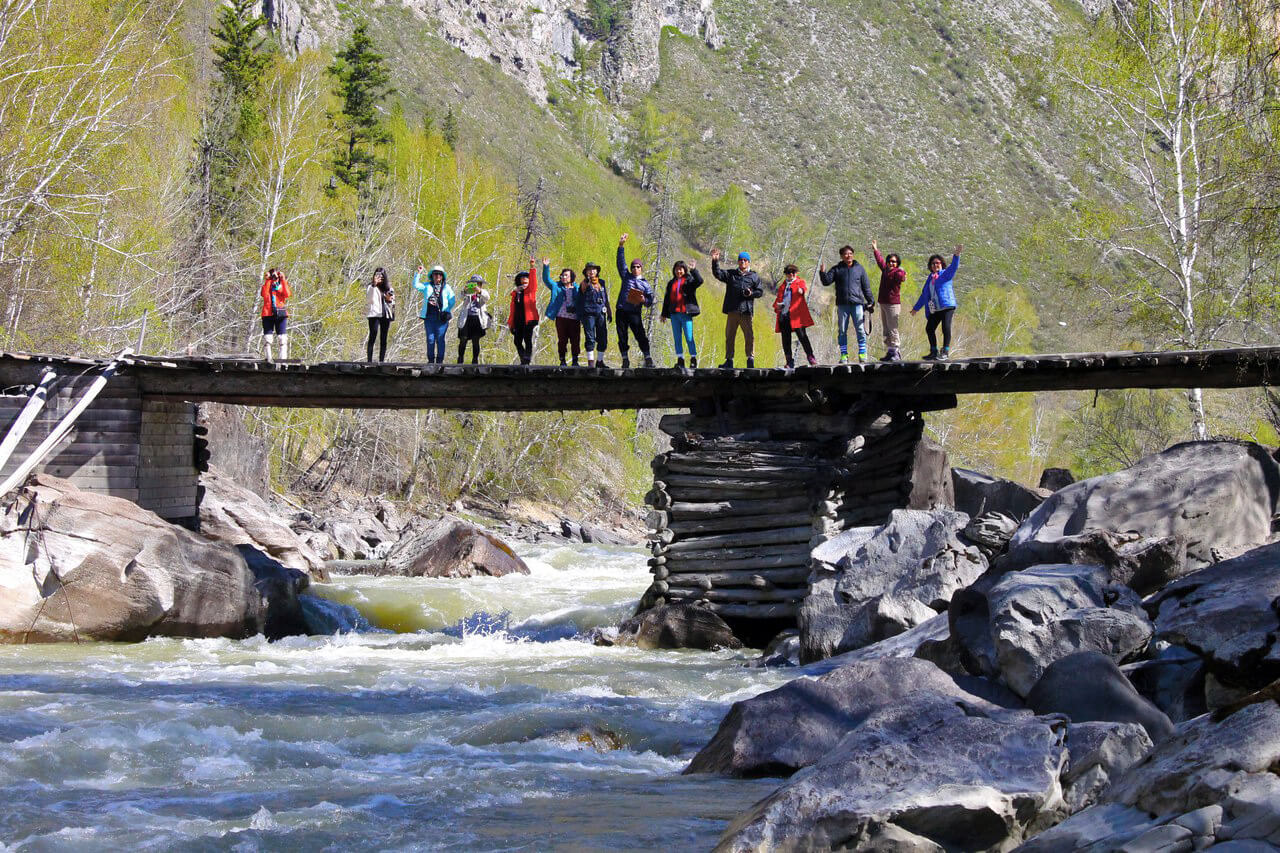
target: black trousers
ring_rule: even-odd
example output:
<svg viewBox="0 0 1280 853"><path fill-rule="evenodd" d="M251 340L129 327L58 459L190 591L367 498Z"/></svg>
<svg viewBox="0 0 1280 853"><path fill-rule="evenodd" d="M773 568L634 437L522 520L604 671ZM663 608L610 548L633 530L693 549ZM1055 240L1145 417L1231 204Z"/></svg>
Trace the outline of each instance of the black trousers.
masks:
<svg viewBox="0 0 1280 853"><path fill-rule="evenodd" d="M517 354L522 364L530 364L533 356L533 335L537 324L516 324L512 330Z"/></svg>
<svg viewBox="0 0 1280 853"><path fill-rule="evenodd" d="M943 333L943 348L949 348L951 344L952 332L952 319L955 309L949 308L932 313L926 321L926 333L932 350L937 350L936 329L941 324Z"/></svg>
<svg viewBox="0 0 1280 853"><path fill-rule="evenodd" d="M374 343L376 338L380 339L379 361L385 361L388 334L391 322L391 318L369 317L368 322L369 331L367 343L367 361L371 362L373 358Z"/></svg>
<svg viewBox="0 0 1280 853"><path fill-rule="evenodd" d="M794 364L792 345L792 337L793 331L791 327L789 314L783 314L779 316L784 353L787 365L790 366ZM794 335L799 341L808 359L814 358L814 352L805 328L794 329Z"/></svg>
<svg viewBox="0 0 1280 853"><path fill-rule="evenodd" d="M648 358L650 354L650 343L644 327L643 317L640 312L620 311L616 315L616 319L619 342L619 350L624 358L628 352L629 348L628 332L633 334L637 344L644 356Z"/></svg>
<svg viewBox="0 0 1280 853"><path fill-rule="evenodd" d="M471 315L467 319L464 325L460 330L459 335L458 354L457 363L462 364L467 343L471 342L472 352L472 364L478 364L480 341L485 334L485 330L481 326L479 316Z"/></svg>

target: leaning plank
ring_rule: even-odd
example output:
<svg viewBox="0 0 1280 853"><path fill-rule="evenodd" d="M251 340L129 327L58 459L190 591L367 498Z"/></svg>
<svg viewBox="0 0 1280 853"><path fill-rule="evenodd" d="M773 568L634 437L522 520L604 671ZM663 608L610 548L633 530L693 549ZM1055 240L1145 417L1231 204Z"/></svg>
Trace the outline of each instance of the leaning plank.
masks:
<svg viewBox="0 0 1280 853"><path fill-rule="evenodd" d="M44 407L51 387L58 374L50 368L46 368L39 382L9 428L0 446L0 468L4 467L10 457L25 435L34 420Z"/></svg>

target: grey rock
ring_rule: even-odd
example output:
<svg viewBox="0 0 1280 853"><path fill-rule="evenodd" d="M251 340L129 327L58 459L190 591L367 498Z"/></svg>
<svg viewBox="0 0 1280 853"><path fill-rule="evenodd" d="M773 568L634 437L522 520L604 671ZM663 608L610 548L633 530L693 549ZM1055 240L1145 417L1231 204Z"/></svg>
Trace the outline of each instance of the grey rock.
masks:
<svg viewBox="0 0 1280 853"><path fill-rule="evenodd" d="M339 559L352 560L381 559L387 547L398 539L374 514L340 509L336 517L323 522L322 530L329 535Z"/></svg>
<svg viewBox="0 0 1280 853"><path fill-rule="evenodd" d="M1093 853L1110 853L1158 824L1146 813L1134 808L1118 804L1110 803L1093 806L1077 813L1018 847L1016 853L1071 853L1075 851Z"/></svg>
<svg viewBox="0 0 1280 853"><path fill-rule="evenodd" d="M1167 716L1138 693L1111 659L1097 651L1078 653L1059 660L1049 667L1027 696L1027 706L1039 714L1061 713L1076 723L1099 721L1137 724L1144 728L1153 742L1160 742L1174 732L1174 726Z"/></svg>
<svg viewBox="0 0 1280 853"><path fill-rule="evenodd" d="M1195 569L1215 562L1221 549L1268 541L1280 491L1280 466L1265 448L1249 442L1216 441L1183 443L1146 458L1128 469L1079 482L1055 492L1024 522L1011 541L1008 557L1015 559L1020 551L1042 543L1095 530L1137 534L1142 538L1184 537L1188 542L1187 561Z"/></svg>
<svg viewBox="0 0 1280 853"><path fill-rule="evenodd" d="M1060 725L1026 714L1000 712L990 717L942 697L925 693L871 715L812 766L733 821L715 850L719 851L810 850L1005 850L1063 816L1058 776L1067 758Z"/></svg>
<svg viewBox="0 0 1280 853"><path fill-rule="evenodd" d="M1255 840L1228 840L1212 845L1211 849L1217 853L1276 853L1280 848L1273 844Z"/></svg>
<svg viewBox="0 0 1280 853"><path fill-rule="evenodd" d="M948 510L893 510L888 521L854 551L847 554L837 562L833 589L827 582L831 579L818 569L799 614L803 660L810 661L855 649L900 633L943 612L953 593L979 577L987 565L977 548L961 541L957 533L968 522L968 516Z"/></svg>
<svg viewBox="0 0 1280 853"><path fill-rule="evenodd" d="M1119 533L1103 530L1093 530L1046 541L1033 541L1005 553L995 562L993 573L1003 574L1036 565L1059 564L1104 565L1113 580L1127 585L1143 596L1149 594L1191 571L1186 560L1187 540L1185 536L1143 537L1133 532Z"/></svg>
<svg viewBox="0 0 1280 853"><path fill-rule="evenodd" d="M1062 776L1063 798L1069 812L1075 813L1093 804L1111 780L1142 758L1152 748L1152 740L1138 723L1094 722L1070 724L1067 731L1066 744L1069 755L1069 763Z"/></svg>
<svg viewBox="0 0 1280 853"><path fill-rule="evenodd" d="M918 657L928 661L920 652L921 647L931 643L944 643L948 637L948 627L946 614L939 614L931 619L900 634L858 649L803 665L803 671L809 675L819 675L856 661L867 661L890 657L903 658ZM957 674L965 675L964 671L956 670Z"/></svg>
<svg viewBox="0 0 1280 853"><path fill-rule="evenodd" d="M560 534L570 541L623 546L636 544L636 540L632 537L617 533L598 526L566 519L560 519Z"/></svg>
<svg viewBox="0 0 1280 853"><path fill-rule="evenodd" d="M39 474L0 517L0 642L135 641L151 636L244 638L263 632L268 604L258 589L253 571L236 549L170 524L127 500L81 491L67 481Z"/></svg>
<svg viewBox="0 0 1280 853"><path fill-rule="evenodd" d="M1234 783L1223 804L1226 814L1223 826L1224 834L1235 840L1259 840L1280 844L1280 781L1273 772L1252 774Z"/></svg>
<svg viewBox="0 0 1280 853"><path fill-rule="evenodd" d="M1015 693L1025 697L1051 664L1076 652L1094 650L1120 661L1143 649L1154 631L1136 595L1129 588L1110 584L1102 567L1074 566L1039 566L1006 576L988 593L989 623L998 674Z"/></svg>
<svg viewBox="0 0 1280 853"><path fill-rule="evenodd" d="M946 450L925 435L916 445L911 470L906 508L917 510L929 510L954 507L955 496L950 468Z"/></svg>
<svg viewBox="0 0 1280 853"><path fill-rule="evenodd" d="M1176 818L1173 822L1190 830L1197 836L1211 838L1215 836L1221 826L1224 812L1222 806L1215 804L1188 813Z"/></svg>
<svg viewBox="0 0 1280 853"><path fill-rule="evenodd" d="M1172 584L1146 603L1154 617L1157 639L1190 649L1203 657L1208 671L1219 681L1244 691L1260 688L1280 677L1280 649L1275 648L1275 639L1280 629L1280 618L1273 603L1280 595L1280 542L1252 550L1241 556L1198 571ZM1214 702L1229 701L1229 695Z"/></svg>
<svg viewBox="0 0 1280 853"><path fill-rule="evenodd" d="M962 532L963 538L975 544L987 559L990 562L1005 551L1012 536L1018 526L1018 522L1012 517L1000 512L985 512L971 519Z"/></svg>
<svg viewBox="0 0 1280 853"><path fill-rule="evenodd" d="M416 533L399 541L388 555L382 574L412 577L472 577L477 575L500 576L511 574L529 574L529 568L519 556L502 540L474 524L449 516L445 516L435 521L428 523Z"/></svg>
<svg viewBox="0 0 1280 853"><path fill-rule="evenodd" d="M954 505L957 510L974 517L990 512L997 512L1015 519L1024 519L1048 497L1049 492L1032 489L1007 479L998 478L977 471L953 467Z"/></svg>
<svg viewBox="0 0 1280 853"><path fill-rule="evenodd" d="M724 648L741 648L742 644L725 621L711 610L694 604L678 603L657 606L643 611L622 624L613 645L632 645L648 649L668 649L687 648L709 650Z"/></svg>
<svg viewBox="0 0 1280 853"><path fill-rule="evenodd" d="M1175 723L1193 718L1207 712L1204 663L1200 657L1183 648L1162 643L1154 644L1164 647L1153 659L1134 662L1120 667L1126 677L1139 693L1162 711Z"/></svg>
<svg viewBox="0 0 1280 853"><path fill-rule="evenodd" d="M196 423L206 429L206 441L209 453L209 467L223 473L243 489L248 489L262 499L270 496L268 445L262 437L251 434L245 424L241 408L215 403L201 403L197 408Z"/></svg>
<svg viewBox="0 0 1280 853"><path fill-rule="evenodd" d="M798 678L774 690L734 704L709 743L692 760L684 773L712 772L744 777L785 776L817 762L845 736L878 710L903 704L910 705L925 698L941 699L986 712L995 712L1000 708L982 695L987 689L978 679L953 678L929 663L911 658L881 658L850 663L816 678Z"/></svg>
<svg viewBox="0 0 1280 853"><path fill-rule="evenodd" d="M1051 492L1064 488L1077 481L1070 469L1054 467L1043 469L1038 485L1039 488Z"/></svg>
<svg viewBox="0 0 1280 853"><path fill-rule="evenodd" d="M282 519L277 518L265 501L252 491L241 486L232 478L213 467L199 478L204 491L199 512L200 533L207 538L234 546L248 545L266 554L284 566L304 573L318 580L326 579L324 560Z"/></svg>
<svg viewBox="0 0 1280 853"><path fill-rule="evenodd" d="M1147 830L1118 849L1123 853L1189 853L1194 849L1192 832L1187 828L1174 824L1164 824Z"/></svg>
<svg viewBox="0 0 1280 853"><path fill-rule="evenodd" d="M749 662L745 665L753 668L772 667L787 667L799 665L800 646L799 633L798 629L786 629L773 638L758 659Z"/></svg>

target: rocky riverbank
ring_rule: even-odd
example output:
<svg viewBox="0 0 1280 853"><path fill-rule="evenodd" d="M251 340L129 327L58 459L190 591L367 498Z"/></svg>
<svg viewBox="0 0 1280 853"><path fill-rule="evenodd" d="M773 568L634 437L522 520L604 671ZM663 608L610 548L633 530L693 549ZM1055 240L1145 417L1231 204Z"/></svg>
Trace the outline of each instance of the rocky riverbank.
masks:
<svg viewBox="0 0 1280 853"><path fill-rule="evenodd" d="M1274 643L1280 631L1280 543L1275 542L1280 493L1280 467L1270 450L1241 441L1181 444L1125 470L1040 494L989 482L976 519L961 511L896 511L886 525L849 532L815 551L811 587L789 655L813 662L805 677L735 705L685 772L785 778L780 788L733 821L716 848L725 851L825 849L906 850L1113 850L1272 849L1280 840L1280 695ZM787 639L769 660L787 661Z"/></svg>

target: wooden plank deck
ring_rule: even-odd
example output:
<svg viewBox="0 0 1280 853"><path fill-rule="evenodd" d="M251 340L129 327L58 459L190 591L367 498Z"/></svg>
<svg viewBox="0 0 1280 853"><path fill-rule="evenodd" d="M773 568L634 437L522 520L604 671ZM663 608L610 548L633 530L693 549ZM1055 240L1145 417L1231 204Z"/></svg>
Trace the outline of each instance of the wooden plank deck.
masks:
<svg viewBox="0 0 1280 853"><path fill-rule="evenodd" d="M911 362L748 370L639 368L601 370L555 366L383 364L357 362L271 363L245 358L174 357L132 357L121 365L122 381L134 382L148 401L220 402L260 406L391 409L396 408L519 411L679 408L713 398L752 397L800 406L833 396L873 393L919 397L965 394L1136 388L1232 388L1280 384L1280 347L1196 351L1087 353L984 357L938 362ZM0 390L33 383L47 364L65 374L92 371L106 360L30 353L0 353Z"/></svg>

